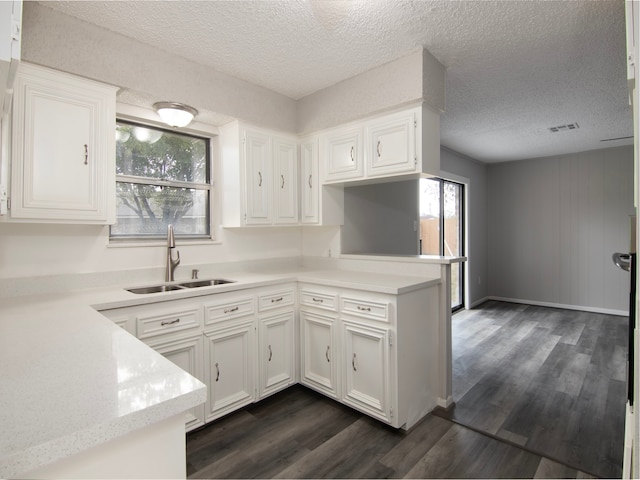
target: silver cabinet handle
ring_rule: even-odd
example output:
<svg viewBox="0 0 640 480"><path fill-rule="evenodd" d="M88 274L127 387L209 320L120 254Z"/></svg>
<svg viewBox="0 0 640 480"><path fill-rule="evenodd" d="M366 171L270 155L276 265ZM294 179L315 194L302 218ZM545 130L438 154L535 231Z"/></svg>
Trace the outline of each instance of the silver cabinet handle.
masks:
<svg viewBox="0 0 640 480"><path fill-rule="evenodd" d="M351 145L350 154L351 161L354 161L355 160L354 153L354 147L352 146Z"/></svg>
<svg viewBox="0 0 640 480"><path fill-rule="evenodd" d="M271 303L275 303L283 301L283 297L279 297L277 298L271 299Z"/></svg>
<svg viewBox="0 0 640 480"><path fill-rule="evenodd" d="M175 324L180 322L180 318L177 318L177 319L169 321L163 321L161 322L161 326L163 326Z"/></svg>
<svg viewBox="0 0 640 480"><path fill-rule="evenodd" d="M323 303L323 299L319 299L314 297L312 297L312 301L315 302L319 303Z"/></svg>
<svg viewBox="0 0 640 480"><path fill-rule="evenodd" d="M281 175L281 189L283 189L285 184L285 180L283 175Z"/></svg>
<svg viewBox="0 0 640 480"><path fill-rule="evenodd" d="M379 159L381 157L381 153L380 149L381 143L379 140L377 143L377 154Z"/></svg>
<svg viewBox="0 0 640 480"><path fill-rule="evenodd" d="M269 354L268 361L269 363L272 359L272 350L271 345L268 345L268 350Z"/></svg>
<svg viewBox="0 0 640 480"><path fill-rule="evenodd" d="M312 176L310 173L308 181L309 188L312 188Z"/></svg>
<svg viewBox="0 0 640 480"><path fill-rule="evenodd" d="M220 377L220 373L219 364L217 363L215 363L216 373L216 377L215 382L218 382Z"/></svg>
<svg viewBox="0 0 640 480"><path fill-rule="evenodd" d="M358 371L355 363L356 359L356 355L354 352L352 360L352 367L354 372Z"/></svg>
<svg viewBox="0 0 640 480"><path fill-rule="evenodd" d="M258 173L259 177L259 181L258 186L261 187L262 183L262 176L260 170Z"/></svg>
<svg viewBox="0 0 640 480"><path fill-rule="evenodd" d="M234 307L229 309L225 309L224 312L225 314L235 312L239 310L239 307L237 306Z"/></svg>
<svg viewBox="0 0 640 480"><path fill-rule="evenodd" d="M361 311L365 311L370 312L371 310L371 308L369 307L363 307L359 305L357 306L357 310Z"/></svg>
<svg viewBox="0 0 640 480"><path fill-rule="evenodd" d="M331 363L330 362L329 351L330 351L330 347L328 344L325 354L327 362Z"/></svg>
<svg viewBox="0 0 640 480"><path fill-rule="evenodd" d="M84 164L87 165L88 163L88 145L86 144L84 144Z"/></svg>

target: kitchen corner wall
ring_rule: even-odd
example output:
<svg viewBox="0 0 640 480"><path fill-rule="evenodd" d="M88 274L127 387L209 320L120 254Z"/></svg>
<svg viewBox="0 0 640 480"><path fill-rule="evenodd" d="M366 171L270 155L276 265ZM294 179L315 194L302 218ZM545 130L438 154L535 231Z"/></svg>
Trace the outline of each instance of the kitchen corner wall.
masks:
<svg viewBox="0 0 640 480"><path fill-rule="evenodd" d="M594 310L624 312L628 310L629 274L616 268L611 261L611 253L629 251L629 215L634 214L633 199L633 146L625 146L572 154L488 165L488 218L489 296Z"/></svg>

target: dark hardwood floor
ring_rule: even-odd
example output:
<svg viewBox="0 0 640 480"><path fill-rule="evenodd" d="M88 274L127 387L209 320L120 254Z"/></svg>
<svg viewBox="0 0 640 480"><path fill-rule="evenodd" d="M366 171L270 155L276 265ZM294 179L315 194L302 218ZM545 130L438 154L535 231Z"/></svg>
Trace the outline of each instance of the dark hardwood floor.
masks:
<svg viewBox="0 0 640 480"><path fill-rule="evenodd" d="M449 417L456 422L493 435L560 462L605 478L619 478L622 471L623 442L626 393L627 317L490 301L477 308L453 316L453 378L455 406Z"/></svg>
<svg viewBox="0 0 640 480"><path fill-rule="evenodd" d="M592 478L584 473L434 415L428 416L408 432L396 430L303 387L297 385L187 435L187 473L189 478Z"/></svg>
<svg viewBox="0 0 640 480"><path fill-rule="evenodd" d="M187 435L187 473L190 478L592 478L590 474L606 477L620 477L621 467L624 405L625 318L495 302L488 302L480 308L454 315L454 409L443 416L430 415L408 432L398 431L299 385L243 409Z"/></svg>

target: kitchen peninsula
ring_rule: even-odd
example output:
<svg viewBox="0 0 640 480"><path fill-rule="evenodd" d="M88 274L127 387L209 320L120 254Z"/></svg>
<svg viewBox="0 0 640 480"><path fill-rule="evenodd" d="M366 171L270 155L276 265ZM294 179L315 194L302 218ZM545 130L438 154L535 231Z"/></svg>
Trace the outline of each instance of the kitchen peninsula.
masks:
<svg viewBox="0 0 640 480"><path fill-rule="evenodd" d="M5 388L0 395L5 432L0 449L0 476L7 477L111 476L115 477L168 476L184 476L184 412L209 401L203 383L175 366L158 353L96 311L106 314L161 302L165 305L175 301L209 301L229 295L270 292L282 285L295 285L295 332L298 339L299 324L305 316L325 317L326 311L305 307L304 293L314 290L324 294L339 289L340 308L338 317L345 328L353 327L357 342L386 325L388 346L411 356L423 351L432 360L422 389L425 393L419 404L405 404L406 385L419 383L393 375L396 356L389 356L390 363L383 366L389 379L388 403L381 407L385 412L396 409L387 420L372 412L367 398L359 397L357 380L349 395L343 397L345 403L398 427L410 425L438 404L446 404L449 394L446 390L446 352L438 350L440 337L447 334L449 314L440 301L448 288L442 284L439 270L447 271L459 258L399 261L345 258L258 262L262 267L251 271L244 265L202 265L203 279L219 274L235 282L223 285L143 295L132 294L123 288L132 286L126 279L119 284L32 296L25 283L23 295L3 299L0 320L0 354ZM295 366L291 383L301 382L313 388L313 383L305 382L301 349L296 340ZM165 455L149 457L150 449L157 448L157 438L174 438L166 442L174 451ZM412 308L422 307L419 323L410 322L409 311L401 307L406 298L411 298ZM357 320L381 314L387 317L374 318L377 328L364 329ZM159 457L183 469L158 471ZM410 327L424 329L412 346ZM136 459L137 465L113 462L119 458ZM398 297L398 304L372 300ZM360 358L352 357L354 367L344 370L353 372ZM119 445L127 445L128 452L116 451ZM147 285L157 272L149 271ZM50 289L62 288L59 282ZM365 307L355 300L368 302ZM104 470L106 465L116 470Z"/></svg>

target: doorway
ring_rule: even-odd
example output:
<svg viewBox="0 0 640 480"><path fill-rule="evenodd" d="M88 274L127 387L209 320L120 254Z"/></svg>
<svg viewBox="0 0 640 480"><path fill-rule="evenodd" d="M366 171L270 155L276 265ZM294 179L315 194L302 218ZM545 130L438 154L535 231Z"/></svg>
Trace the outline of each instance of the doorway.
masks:
<svg viewBox="0 0 640 480"><path fill-rule="evenodd" d="M440 178L421 178L419 187L420 195L420 255L464 256L465 233L464 228L464 202L465 188L464 184ZM451 303L452 313L465 308L464 273L464 262L451 264Z"/></svg>

